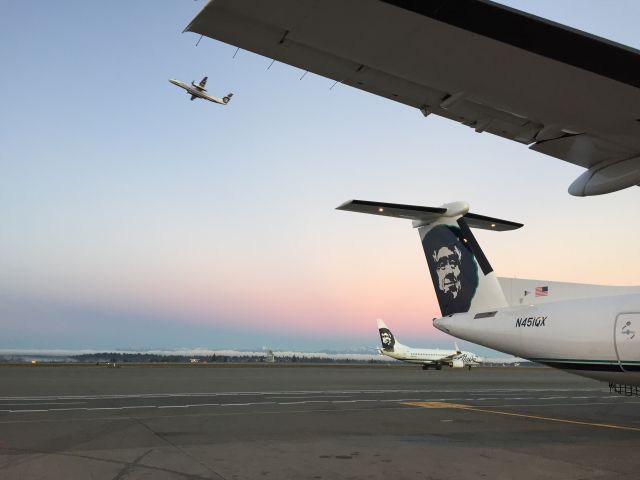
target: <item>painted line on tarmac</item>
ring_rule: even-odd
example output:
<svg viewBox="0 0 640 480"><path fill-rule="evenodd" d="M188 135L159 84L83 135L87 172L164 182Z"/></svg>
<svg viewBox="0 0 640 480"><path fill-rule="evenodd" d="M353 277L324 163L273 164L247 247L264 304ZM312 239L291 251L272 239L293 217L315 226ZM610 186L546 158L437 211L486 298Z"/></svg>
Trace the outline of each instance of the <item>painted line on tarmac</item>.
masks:
<svg viewBox="0 0 640 480"><path fill-rule="evenodd" d="M70 400L90 400L113 399L142 398L168 398L191 397L238 396L264 396L287 395L312 395L327 396L333 394L343 394L347 395L360 394L403 394L410 393L414 394L461 393L468 395L482 395L491 394L496 395L521 394L545 392L568 392L572 393L583 392L603 393L604 388L597 388L579 389L575 388L567 389L558 388L538 389L528 389L478 389L474 390L462 389L451 389L389 390L350 390L346 391L326 390L292 391L213 392L158 393L136 394L90 395L55 395L33 396L14 396L0 397L0 402L9 401L21 401Z"/></svg>
<svg viewBox="0 0 640 480"><path fill-rule="evenodd" d="M580 405L584 406L593 405L612 405L622 403L640 403L640 401L623 401L625 397L614 396L608 397L592 397L577 396L573 397L509 397L505 398L495 397L467 398L433 398L429 399L409 398L381 399L320 400L304 400L289 402L277 402L273 401L261 402L206 403L198 403L175 405L130 405L103 407L74 407L39 409L0 409L0 413L34 413L82 411L87 412L138 409L181 409L211 407L239 407L269 405L296 405L330 403L334 404L377 403L381 404L396 403L417 406L424 406L428 404L453 405L455 401L464 401L468 402L477 401L536 401L556 399L577 400L600 398L610 400L606 402L591 402L571 403L567 402L557 403L548 403L526 404L521 403L489 405L493 408L527 406L537 407L571 405ZM467 405L468 408L480 407L477 405Z"/></svg>
<svg viewBox="0 0 640 480"><path fill-rule="evenodd" d="M424 401L422 402L404 402L403 404L405 405L418 407L432 409L459 409L468 408L469 406L464 404L460 404L447 402L435 401Z"/></svg>
<svg viewBox="0 0 640 480"><path fill-rule="evenodd" d="M136 417L119 415L99 416L87 415L72 417L62 417L54 416L48 417L18 418L14 420L0 419L0 424L51 423L88 422L102 421L106 422L121 421L131 421L136 419L149 420L160 418L209 417L222 416L251 415L276 415L299 414L311 414L321 412L331 413L362 412L382 409L386 411L393 410L408 413L418 410L414 408L409 408L401 403L394 406L381 404L367 407L363 405L359 407L355 405L349 408L333 409L308 409L302 410L298 409L266 410L224 409L202 410L180 410L181 414L176 410L167 409L162 411L168 413L159 416L153 415L146 415L141 412ZM582 403L572 404L563 403L557 405L575 405L579 406L598 405L611 405L611 402L593 403ZM622 404L639 404L639 401L626 401ZM504 405L496 406L491 405L490 408L504 408ZM516 408L524 405L512 405ZM530 406L546 406L544 404ZM156 405L150 408L157 409Z"/></svg>
<svg viewBox="0 0 640 480"><path fill-rule="evenodd" d="M484 413L522 418L545 421L600 428L640 432L640 427L634 427L622 425L573 420L555 417L550 417L512 412L493 410L485 408L462 404L458 404L445 402L406 402L405 405L423 408L456 409Z"/></svg>
<svg viewBox="0 0 640 480"><path fill-rule="evenodd" d="M85 404L88 402L82 401L77 401L73 402L48 402L26 403L1 403L0 406L25 406L46 405L66 405L81 404Z"/></svg>
<svg viewBox="0 0 640 480"><path fill-rule="evenodd" d="M610 405L627 404L631 404L640 405L640 401L626 401L622 402L584 402L576 403L567 402L559 403L548 403L524 404L522 403L486 405L480 407L482 408L494 408L517 407L550 407L565 406L586 407L591 406Z"/></svg>
<svg viewBox="0 0 640 480"><path fill-rule="evenodd" d="M270 400L301 400L319 398L349 398L353 395L317 395L315 396L294 396L272 397L266 397Z"/></svg>
<svg viewBox="0 0 640 480"><path fill-rule="evenodd" d="M312 414L320 412L332 413L349 412L363 412L375 410L376 409L359 407L337 410L331 409L309 410L261 410L246 412L242 412L230 410L222 411L213 411L197 413L172 414L157 416L115 416L117 415L99 417L87 416L70 418L30 419L0 420L0 425L5 424L57 423L80 422L89 422L102 421L106 422L123 421L148 420L172 418L197 417L216 417L248 415L274 415L297 414ZM392 410L396 410L401 413L413 411L405 406L398 406L394 407L386 407L385 411Z"/></svg>
<svg viewBox="0 0 640 480"><path fill-rule="evenodd" d="M478 408L472 407L464 409L478 412L489 413L499 415L518 417L539 420L547 421L570 424L603 428L640 432L640 428L621 425L602 423L598 423L565 419L561 418L540 416L510 412L491 410L484 408Z"/></svg>
<svg viewBox="0 0 640 480"><path fill-rule="evenodd" d="M120 407L123 409L140 409L151 408L155 408L155 406L142 405L140 406L126 406Z"/></svg>

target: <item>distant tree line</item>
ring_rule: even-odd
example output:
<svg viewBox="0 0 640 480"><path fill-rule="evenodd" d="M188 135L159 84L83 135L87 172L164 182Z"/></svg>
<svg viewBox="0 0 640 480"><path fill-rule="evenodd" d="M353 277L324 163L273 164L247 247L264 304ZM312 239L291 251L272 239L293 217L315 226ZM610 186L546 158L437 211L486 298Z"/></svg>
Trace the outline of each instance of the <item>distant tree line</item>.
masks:
<svg viewBox="0 0 640 480"><path fill-rule="evenodd" d="M195 356L173 355L165 355L145 353L97 353L74 355L69 358L80 363L192 363L192 359L197 361L197 363L260 363L265 362L267 356L243 355L219 355ZM307 357L303 355L294 355L290 356L275 356L275 363L353 363L357 364L378 363L391 363L394 361L380 360L339 359L328 357Z"/></svg>

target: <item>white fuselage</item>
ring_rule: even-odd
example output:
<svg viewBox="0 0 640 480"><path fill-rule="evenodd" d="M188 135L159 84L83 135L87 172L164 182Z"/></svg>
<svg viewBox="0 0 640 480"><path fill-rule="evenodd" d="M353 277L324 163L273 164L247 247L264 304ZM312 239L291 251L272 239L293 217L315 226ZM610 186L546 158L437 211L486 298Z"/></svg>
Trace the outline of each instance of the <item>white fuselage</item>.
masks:
<svg viewBox="0 0 640 480"><path fill-rule="evenodd" d="M566 300L535 305L503 308L494 312L472 313L460 313L433 320L434 327L454 336L520 357L585 376L616 383L631 385L640 385L640 294Z"/></svg>
<svg viewBox="0 0 640 480"><path fill-rule="evenodd" d="M426 349L417 349L396 344L392 351L381 349L381 353L392 358L406 362L425 365L442 363L449 364L452 357L461 360L464 366L475 365L479 365L481 359L473 353L467 352L458 352L454 350ZM447 362L443 362L446 358Z"/></svg>
<svg viewBox="0 0 640 480"><path fill-rule="evenodd" d="M204 90L193 85L178 80L170 79L169 82L185 90L190 94L196 97L216 103L224 105L227 103L222 99L217 97L211 96L206 94Z"/></svg>

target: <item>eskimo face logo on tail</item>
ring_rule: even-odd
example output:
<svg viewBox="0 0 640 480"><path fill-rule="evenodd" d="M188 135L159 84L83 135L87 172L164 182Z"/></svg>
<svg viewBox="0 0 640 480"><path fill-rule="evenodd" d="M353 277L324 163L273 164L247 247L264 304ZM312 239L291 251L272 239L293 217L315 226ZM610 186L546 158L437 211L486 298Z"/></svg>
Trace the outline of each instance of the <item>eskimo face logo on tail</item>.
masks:
<svg viewBox="0 0 640 480"><path fill-rule="evenodd" d="M444 245L432 253L433 260L436 265L436 271L438 279L438 288L443 292L450 295L455 299L461 291L462 287L460 279L460 267L462 256L460 250L456 245L448 246Z"/></svg>
<svg viewBox="0 0 640 480"><path fill-rule="evenodd" d="M468 311L478 285L478 277L477 266L472 253L464 243L460 229L446 225L438 225L428 231L422 241L427 261L440 307L443 315Z"/></svg>
<svg viewBox="0 0 640 480"><path fill-rule="evenodd" d="M395 339L392 333L386 328L380 328L379 331L382 346L385 351L393 351L395 343Z"/></svg>

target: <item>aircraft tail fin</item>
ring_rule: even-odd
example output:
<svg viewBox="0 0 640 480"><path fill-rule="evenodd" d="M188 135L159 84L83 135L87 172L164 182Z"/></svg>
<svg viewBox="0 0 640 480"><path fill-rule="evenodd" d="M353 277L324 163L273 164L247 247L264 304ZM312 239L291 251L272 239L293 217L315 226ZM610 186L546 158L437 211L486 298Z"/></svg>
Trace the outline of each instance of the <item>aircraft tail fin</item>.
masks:
<svg viewBox="0 0 640 480"><path fill-rule="evenodd" d="M507 301L494 272L491 266L472 233L470 228L478 228L497 231L505 231L520 228L523 224L470 213L468 204L464 202L447 203L441 207L428 207L356 200L350 200L341 205L336 209L412 220L413 227L418 229L442 316L470 311L483 312L507 306Z"/></svg>
<svg viewBox="0 0 640 480"><path fill-rule="evenodd" d="M224 104L230 103L229 102L233 96L233 93L228 93L227 95L223 97L223 100Z"/></svg>
<svg viewBox="0 0 640 480"><path fill-rule="evenodd" d="M382 319L378 319L377 322L378 329L382 346L381 353L386 352L392 352L398 347L405 347L398 342L393 334Z"/></svg>

